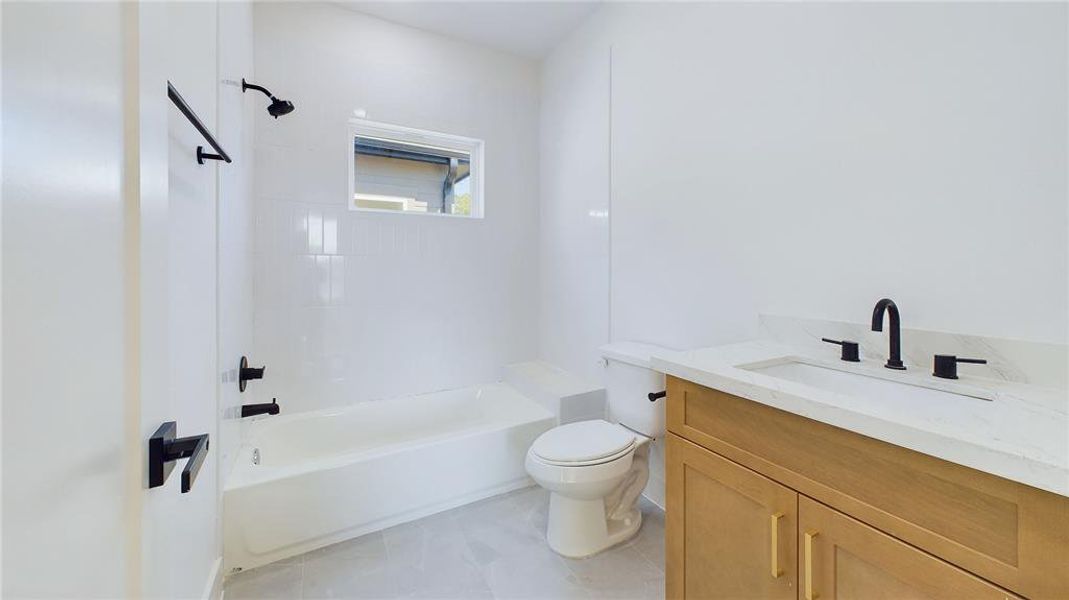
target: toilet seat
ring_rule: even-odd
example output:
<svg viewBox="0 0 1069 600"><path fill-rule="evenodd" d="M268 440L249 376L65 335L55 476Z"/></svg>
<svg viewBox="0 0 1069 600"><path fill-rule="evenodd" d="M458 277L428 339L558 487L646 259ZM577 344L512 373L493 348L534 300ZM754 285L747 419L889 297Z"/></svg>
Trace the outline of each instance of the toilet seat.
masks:
<svg viewBox="0 0 1069 600"><path fill-rule="evenodd" d="M614 461L630 454L636 448L636 438L633 432L623 427L601 420L591 420L562 425L545 432L536 439L529 450L532 457L545 464L566 467L578 467L598 465Z"/></svg>

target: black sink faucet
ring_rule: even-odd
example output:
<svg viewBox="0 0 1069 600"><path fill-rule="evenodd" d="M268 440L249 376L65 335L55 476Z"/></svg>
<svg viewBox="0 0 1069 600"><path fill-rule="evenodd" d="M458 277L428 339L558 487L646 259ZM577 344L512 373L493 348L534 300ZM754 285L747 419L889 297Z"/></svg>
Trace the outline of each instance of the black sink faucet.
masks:
<svg viewBox="0 0 1069 600"><path fill-rule="evenodd" d="M879 332L883 330L884 312L888 313L890 323L889 342L889 357L885 365L888 369L902 370L906 369L901 359L901 346L900 315L896 304L891 299L885 298L878 301L873 311L871 327L872 331Z"/></svg>

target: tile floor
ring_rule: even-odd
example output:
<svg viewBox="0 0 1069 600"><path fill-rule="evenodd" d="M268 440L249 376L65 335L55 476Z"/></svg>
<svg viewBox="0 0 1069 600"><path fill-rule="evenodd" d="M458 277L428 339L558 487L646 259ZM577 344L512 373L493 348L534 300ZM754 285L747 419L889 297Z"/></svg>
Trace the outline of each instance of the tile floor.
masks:
<svg viewBox="0 0 1069 600"><path fill-rule="evenodd" d="M548 501L547 491L533 486L358 538L229 577L225 587L225 600L266 599L384 598L491 599L569 599L574 598L661 599L664 587L664 512L643 498L644 523L638 535L629 542L588 559L564 559L550 550L544 539Z"/></svg>

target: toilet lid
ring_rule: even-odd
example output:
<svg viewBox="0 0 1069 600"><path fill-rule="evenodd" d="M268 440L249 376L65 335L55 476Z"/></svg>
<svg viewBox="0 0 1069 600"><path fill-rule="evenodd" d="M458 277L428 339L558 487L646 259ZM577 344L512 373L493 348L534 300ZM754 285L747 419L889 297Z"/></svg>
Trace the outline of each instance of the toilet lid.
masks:
<svg viewBox="0 0 1069 600"><path fill-rule="evenodd" d="M533 443L531 449L536 456L545 461L555 463L586 463L621 454L635 445L635 434L623 427L600 420L590 420L558 426L540 435Z"/></svg>

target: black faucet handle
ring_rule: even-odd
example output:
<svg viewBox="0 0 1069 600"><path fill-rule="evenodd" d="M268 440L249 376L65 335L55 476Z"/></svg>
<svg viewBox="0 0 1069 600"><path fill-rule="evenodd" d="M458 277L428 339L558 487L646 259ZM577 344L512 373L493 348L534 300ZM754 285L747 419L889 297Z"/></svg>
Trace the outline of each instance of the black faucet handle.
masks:
<svg viewBox="0 0 1069 600"><path fill-rule="evenodd" d="M859 353L859 343L847 340L834 340L827 338L822 338L823 342L839 345L841 346L841 360L851 362L860 362Z"/></svg>
<svg viewBox="0 0 1069 600"><path fill-rule="evenodd" d="M265 367L250 367L246 356L242 356L239 366L239 391L244 392L247 385L247 381L261 379L264 377Z"/></svg>
<svg viewBox="0 0 1069 600"><path fill-rule="evenodd" d="M987 359L960 358L953 355L943 355L935 354L933 364L933 375L937 377L949 379L958 379L957 368L957 363L976 364L987 364Z"/></svg>

